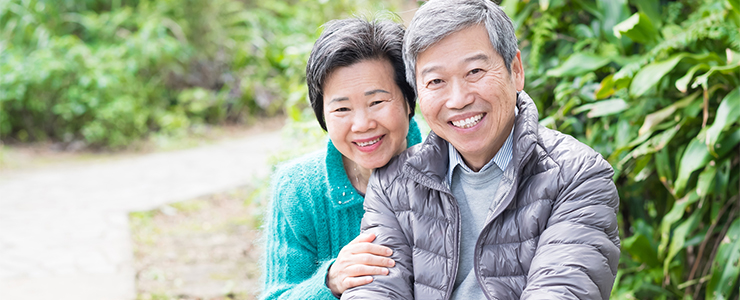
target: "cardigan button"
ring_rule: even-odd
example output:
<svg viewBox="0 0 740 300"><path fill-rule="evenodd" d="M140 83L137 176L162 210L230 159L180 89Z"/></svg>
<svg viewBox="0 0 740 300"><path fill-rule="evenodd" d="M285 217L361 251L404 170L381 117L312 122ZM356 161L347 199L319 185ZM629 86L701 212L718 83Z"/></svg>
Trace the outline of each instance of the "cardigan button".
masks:
<svg viewBox="0 0 740 300"><path fill-rule="evenodd" d="M338 201L338 204L342 204L342 201Z"/></svg>

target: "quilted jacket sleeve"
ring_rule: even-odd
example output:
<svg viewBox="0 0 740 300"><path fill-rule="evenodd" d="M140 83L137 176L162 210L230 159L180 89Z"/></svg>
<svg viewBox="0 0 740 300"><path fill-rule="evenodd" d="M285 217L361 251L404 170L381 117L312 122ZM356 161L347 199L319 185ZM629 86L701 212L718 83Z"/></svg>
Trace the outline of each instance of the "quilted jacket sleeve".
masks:
<svg viewBox="0 0 740 300"><path fill-rule="evenodd" d="M376 172L370 180L364 202L365 212L362 222L361 227L363 233L373 233L377 236L373 243L384 245L394 251L391 257L396 263L394 267L390 268L388 276L374 276L373 282L347 290L340 299L413 299L413 289L412 248L408 240L402 231L390 199L381 185Z"/></svg>
<svg viewBox="0 0 740 300"><path fill-rule="evenodd" d="M590 150L586 153L571 154L574 158L567 161L560 161L561 171L558 184L560 188L558 196L554 203L547 227L542 233L528 274L527 285L520 299L608 299L616 276L620 250L620 245L616 215L619 203L618 193L612 179L613 171L610 165L597 153Z"/></svg>

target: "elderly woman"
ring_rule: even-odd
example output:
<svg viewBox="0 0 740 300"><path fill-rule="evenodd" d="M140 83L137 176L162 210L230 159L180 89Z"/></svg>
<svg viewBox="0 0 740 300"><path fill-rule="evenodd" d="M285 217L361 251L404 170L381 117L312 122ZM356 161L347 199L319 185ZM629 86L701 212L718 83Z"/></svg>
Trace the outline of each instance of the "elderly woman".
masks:
<svg viewBox="0 0 740 300"><path fill-rule="evenodd" d="M357 19L329 21L312 49L306 70L310 101L320 126L328 132L329 140L326 150L299 158L281 166L273 179L273 196L267 221L263 299L332 299L339 296L348 288L372 282L372 275L385 275L395 262L389 258L392 249L370 243L375 239L375 235L359 235L365 193L372 170L385 165L391 158L411 146L421 141L419 130L413 119L415 104L415 92L405 80L405 69L401 53L404 30L400 25L389 21L368 21Z"/></svg>

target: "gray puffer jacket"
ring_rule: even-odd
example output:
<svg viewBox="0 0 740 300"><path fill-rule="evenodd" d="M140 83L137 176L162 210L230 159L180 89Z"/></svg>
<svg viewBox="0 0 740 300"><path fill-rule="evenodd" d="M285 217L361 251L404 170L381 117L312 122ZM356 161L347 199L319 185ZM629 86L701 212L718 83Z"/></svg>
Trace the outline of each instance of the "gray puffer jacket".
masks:
<svg viewBox="0 0 740 300"><path fill-rule="evenodd" d="M494 210L489 209L485 225L475 247L474 268L477 279L488 299L608 299L616 276L620 249L616 216L619 200L617 191L612 180L613 170L600 154L570 136L539 126L537 109L529 96L523 91L516 102L520 112L515 121L513 157L506 170L497 191L491 191L503 196L502 204ZM342 299L447 299L451 297L458 268L461 226L458 204L445 181L448 165L448 149L446 141L431 133L424 143L408 149L390 162L386 167L376 170L371 179L364 203L366 212L362 222L362 232L376 234L375 242L394 249L392 256L396 263L387 276L374 276L374 282L345 291Z"/></svg>

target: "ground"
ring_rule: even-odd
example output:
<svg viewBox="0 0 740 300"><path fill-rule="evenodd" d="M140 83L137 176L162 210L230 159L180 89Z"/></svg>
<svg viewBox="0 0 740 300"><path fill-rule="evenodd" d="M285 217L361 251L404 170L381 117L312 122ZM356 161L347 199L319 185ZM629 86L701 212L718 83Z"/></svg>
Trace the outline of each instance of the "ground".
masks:
<svg viewBox="0 0 740 300"><path fill-rule="evenodd" d="M255 299L260 285L260 273L259 260L262 251L259 247L262 208L266 206L269 183L269 178L256 178L245 185L233 190L163 206L150 211L129 213L129 222L134 253L134 266L136 277L137 300L151 299L160 300L188 299L214 300L229 299L238 300ZM150 154L210 145L224 140L239 139L268 131L279 131L285 122L285 117L259 120L250 126L232 127L213 127L204 132L178 137L153 137L127 149L111 151L69 147L51 142L20 145L0 145L0 178L12 179L25 173L39 170L75 168L87 165L91 166Z"/></svg>
<svg viewBox="0 0 740 300"><path fill-rule="evenodd" d="M154 211L132 213L130 217L134 248L134 261L138 299L142 300L155 299L160 300L179 299L188 300L255 299L260 285L260 273L259 260L261 253L259 238L260 215L266 196L266 181L242 187L236 190L166 206Z"/></svg>

